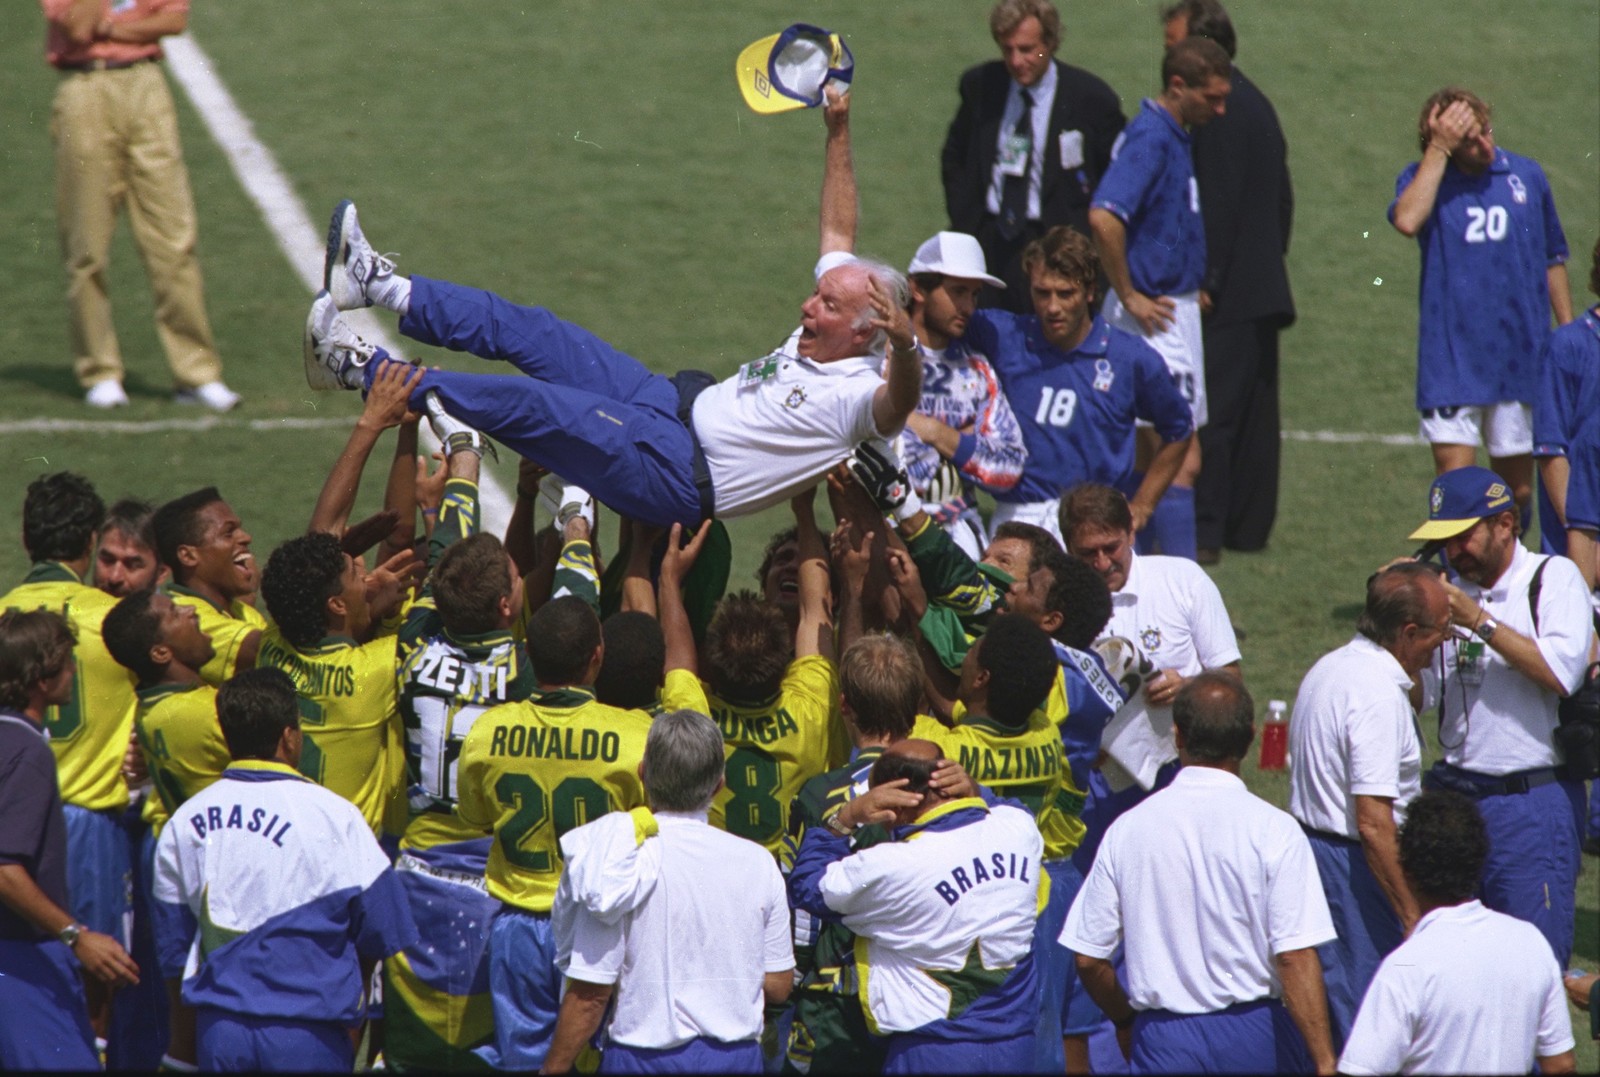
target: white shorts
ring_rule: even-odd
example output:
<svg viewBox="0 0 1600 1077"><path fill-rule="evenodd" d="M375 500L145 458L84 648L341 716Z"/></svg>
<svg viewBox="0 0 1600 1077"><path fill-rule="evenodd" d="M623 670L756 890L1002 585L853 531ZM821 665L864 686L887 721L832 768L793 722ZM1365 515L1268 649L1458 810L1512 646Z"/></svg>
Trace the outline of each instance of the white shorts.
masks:
<svg viewBox="0 0 1600 1077"><path fill-rule="evenodd" d="M1174 303L1174 316L1166 329L1153 336L1147 336L1137 321L1128 314L1115 292L1107 293L1101 314L1108 323L1142 338L1161 354L1181 394L1189 404L1196 430L1205 425L1208 416L1200 308L1197 291L1170 297ZM1141 419L1137 425L1144 427L1151 424Z"/></svg>
<svg viewBox="0 0 1600 1077"><path fill-rule="evenodd" d="M1509 400L1486 407L1470 405L1423 410L1421 414L1421 436L1431 444L1444 444L1476 446L1483 443L1491 459L1530 454L1533 447L1532 416L1531 405Z"/></svg>
<svg viewBox="0 0 1600 1077"><path fill-rule="evenodd" d="M1060 532L1059 515L1059 499L1025 503L997 502L990 523L990 539L1001 524L1014 521L1035 525L1045 529L1066 549Z"/></svg>

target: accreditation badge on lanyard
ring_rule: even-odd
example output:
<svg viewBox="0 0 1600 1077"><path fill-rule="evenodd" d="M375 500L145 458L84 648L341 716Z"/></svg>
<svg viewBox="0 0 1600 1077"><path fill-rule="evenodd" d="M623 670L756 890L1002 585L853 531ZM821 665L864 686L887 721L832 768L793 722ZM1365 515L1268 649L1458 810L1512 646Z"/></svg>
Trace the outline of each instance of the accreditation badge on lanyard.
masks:
<svg viewBox="0 0 1600 1077"><path fill-rule="evenodd" d="M1021 177L1026 175L1031 159L1031 136L1014 133L1005 136L999 147L999 166L1003 175Z"/></svg>
<svg viewBox="0 0 1600 1077"><path fill-rule="evenodd" d="M740 369L738 388L742 390L769 381L778 374L780 357L775 353L763 358L746 363Z"/></svg>

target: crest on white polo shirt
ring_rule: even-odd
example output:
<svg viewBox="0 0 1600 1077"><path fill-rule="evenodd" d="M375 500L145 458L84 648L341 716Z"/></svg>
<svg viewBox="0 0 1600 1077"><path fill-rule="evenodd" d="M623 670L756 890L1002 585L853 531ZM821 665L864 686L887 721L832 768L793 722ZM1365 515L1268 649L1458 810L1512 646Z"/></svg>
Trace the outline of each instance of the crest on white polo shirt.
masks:
<svg viewBox="0 0 1600 1077"><path fill-rule="evenodd" d="M1507 176L1513 199L1519 205L1527 203L1526 187L1520 177L1513 173Z"/></svg>
<svg viewBox="0 0 1600 1077"><path fill-rule="evenodd" d="M800 387L795 387L786 398L784 403L787 408L796 409L806 400L806 395L804 389Z"/></svg>
<svg viewBox="0 0 1600 1077"><path fill-rule="evenodd" d="M1161 632L1158 626L1146 627L1140 631L1140 644L1147 653L1154 653L1161 646Z"/></svg>
<svg viewBox="0 0 1600 1077"><path fill-rule="evenodd" d="M1110 392L1115 375L1111 364L1107 358L1096 359L1095 368L1096 373L1093 386L1097 391Z"/></svg>

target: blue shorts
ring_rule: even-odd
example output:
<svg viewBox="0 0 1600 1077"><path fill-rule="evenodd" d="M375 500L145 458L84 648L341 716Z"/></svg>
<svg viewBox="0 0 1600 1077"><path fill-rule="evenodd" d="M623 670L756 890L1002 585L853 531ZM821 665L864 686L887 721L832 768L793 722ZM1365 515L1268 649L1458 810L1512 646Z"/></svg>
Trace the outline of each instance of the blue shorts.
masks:
<svg viewBox="0 0 1600 1077"><path fill-rule="evenodd" d="M483 889L452 880L448 874L481 882L492 838L482 839L402 852L396 871L418 929L419 943L383 961L385 1017L384 1059L393 1067L412 1070L456 1070L488 1067L473 1051L493 1043L495 1022L490 990L488 930L501 904Z"/></svg>
<svg viewBox="0 0 1600 1077"><path fill-rule="evenodd" d="M1368 864L1360 842L1306 830L1338 939L1316 948L1323 968L1334 1050L1341 1051L1367 989L1383 957L1404 941L1401 924Z"/></svg>
<svg viewBox="0 0 1600 1077"><path fill-rule="evenodd" d="M1205 1014L1178 1014L1163 1010L1140 1011L1133 1027L1131 1066L1133 1074L1308 1074L1314 1070L1302 1036L1283 1004L1277 999L1264 999Z"/></svg>
<svg viewBox="0 0 1600 1077"><path fill-rule="evenodd" d="M1056 1074L1064 1072L1065 1063L1062 1044L1062 1014L1067 983L1076 976L1073 956L1058 940L1069 908L1084 879L1068 858L1043 863L1051 884L1047 907L1037 920L1034 941L1034 954L1039 972L1040 992L1040 1012L1036 1032L1036 1057L1030 1072Z"/></svg>
<svg viewBox="0 0 1600 1077"><path fill-rule="evenodd" d="M0 1071L61 1070L100 1070L100 1063L88 1018L87 1003L76 963L65 945L53 939L39 941L0 939L0 1022L5 1030L0 1036Z"/></svg>
<svg viewBox="0 0 1600 1077"><path fill-rule="evenodd" d="M71 914L85 926L116 939L127 949L131 947L132 909L132 868L128 834L122 824L119 811L98 812L67 804L62 806L67 828L67 867Z"/></svg>
<svg viewBox="0 0 1600 1077"><path fill-rule="evenodd" d="M555 965L556 947L549 916L502 905L491 927L489 941L489 978L493 1007L498 1068L536 1070L543 1062L551 1041L559 1011L562 978Z"/></svg>
<svg viewBox="0 0 1600 1077"><path fill-rule="evenodd" d="M706 1073L755 1074L762 1072L763 1062L760 1043L755 1040L727 1043L705 1038L696 1038L676 1047L663 1049L642 1048L609 1042L602 1053L599 1072L603 1074Z"/></svg>
<svg viewBox="0 0 1600 1077"><path fill-rule="evenodd" d="M889 1038L882 1074L1001 1074L1026 1072L1033 1066L1036 1053L1035 1033L1029 1032L1019 1036L989 1041L955 1041L922 1037L912 1033L895 1034Z"/></svg>
<svg viewBox="0 0 1600 1077"><path fill-rule="evenodd" d="M197 1061L200 1071L249 1072L351 1072L354 1064L354 1049L348 1030L341 1024L244 1015L209 1007L198 1007L195 1012Z"/></svg>

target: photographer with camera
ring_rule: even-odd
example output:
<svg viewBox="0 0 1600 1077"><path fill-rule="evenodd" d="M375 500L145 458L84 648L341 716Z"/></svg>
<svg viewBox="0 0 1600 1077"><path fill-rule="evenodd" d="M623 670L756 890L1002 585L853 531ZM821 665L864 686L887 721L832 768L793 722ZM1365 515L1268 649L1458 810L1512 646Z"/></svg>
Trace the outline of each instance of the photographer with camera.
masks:
<svg viewBox="0 0 1600 1077"><path fill-rule="evenodd" d="M1488 828L1490 852L1482 874L1481 897L1487 907L1532 922L1545 935L1564 969L1572 952L1584 795L1582 782L1593 763L1575 748L1595 717L1561 712L1563 700L1580 690L1596 644L1586 584L1571 560L1532 554L1518 541L1519 513L1511 488L1494 471L1468 466L1442 473L1431 486L1429 520L1409 537L1440 544L1456 579L1444 583L1457 636L1442 647L1437 684L1442 760L1427 773L1424 787L1452 789L1474 798Z"/></svg>

